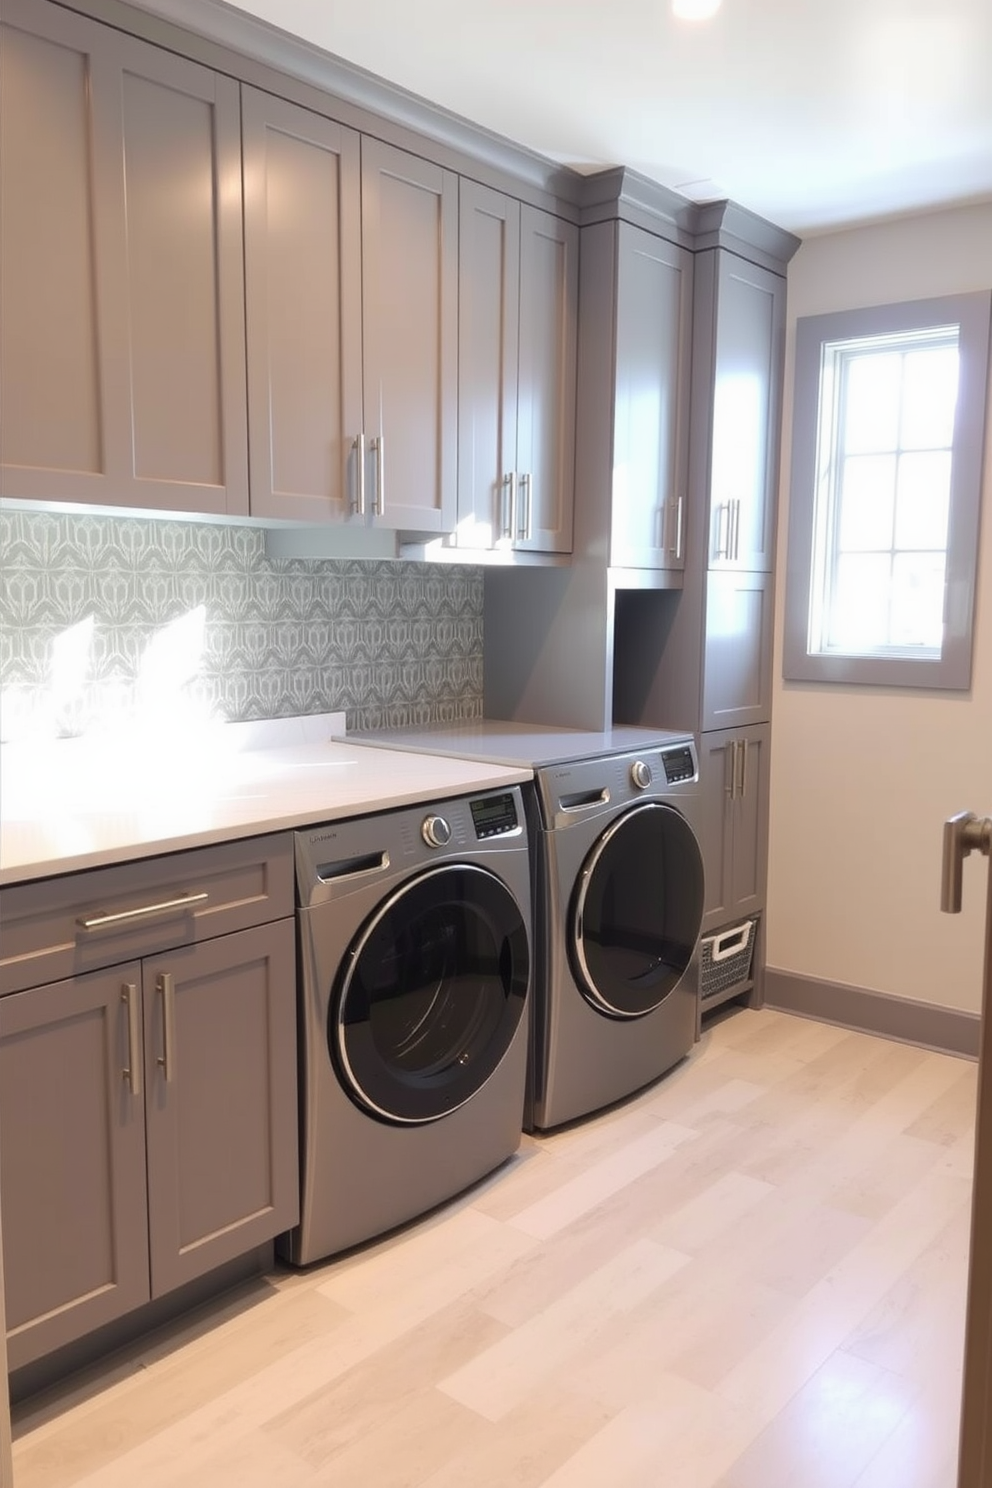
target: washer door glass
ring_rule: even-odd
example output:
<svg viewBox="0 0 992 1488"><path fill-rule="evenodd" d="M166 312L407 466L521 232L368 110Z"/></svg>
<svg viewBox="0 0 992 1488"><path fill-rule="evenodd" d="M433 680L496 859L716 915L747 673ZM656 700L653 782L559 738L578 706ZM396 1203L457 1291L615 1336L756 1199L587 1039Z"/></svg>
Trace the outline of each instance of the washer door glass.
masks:
<svg viewBox="0 0 992 1488"><path fill-rule="evenodd" d="M401 1123L423 1123L451 1113L478 1091L504 1058L520 1023L528 985L530 960L526 927L515 898L497 875L472 865L448 864L411 879L381 904L355 937L344 960L329 1014L329 1049L345 1089L361 1107L384 1119Z"/></svg>
<svg viewBox="0 0 992 1488"><path fill-rule="evenodd" d="M704 903L702 857L696 837L680 813L663 803L645 803L622 814L598 839L584 862L573 892L568 940L573 970L581 991L597 1010L613 1017L634 1018L655 1010L676 987L692 961L700 932Z"/></svg>

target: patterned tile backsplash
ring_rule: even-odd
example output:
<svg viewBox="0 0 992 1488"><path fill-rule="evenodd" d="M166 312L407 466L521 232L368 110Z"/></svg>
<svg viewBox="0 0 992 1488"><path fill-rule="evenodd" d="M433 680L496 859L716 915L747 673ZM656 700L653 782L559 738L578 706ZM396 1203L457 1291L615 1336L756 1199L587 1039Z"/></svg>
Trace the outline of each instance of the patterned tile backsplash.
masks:
<svg viewBox="0 0 992 1488"><path fill-rule="evenodd" d="M261 530L178 521L0 508L0 738L75 734L121 722L239 721L345 710L349 727L369 728L470 718L481 714L483 585L481 568L396 562L269 560Z"/></svg>

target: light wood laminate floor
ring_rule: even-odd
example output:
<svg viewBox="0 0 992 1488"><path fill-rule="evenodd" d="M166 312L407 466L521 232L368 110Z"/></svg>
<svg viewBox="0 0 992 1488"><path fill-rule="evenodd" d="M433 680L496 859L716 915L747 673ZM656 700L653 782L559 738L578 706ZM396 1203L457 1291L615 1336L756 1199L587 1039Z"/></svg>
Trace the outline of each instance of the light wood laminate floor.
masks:
<svg viewBox="0 0 992 1488"><path fill-rule="evenodd" d="M530 1139L496 1175L400 1234L302 1274L287 1269L238 1291L78 1381L15 1412L15 1488L602 1488L952 1488L955 1478L976 1082L975 1064L770 1011L739 1010L714 1025L681 1067L631 1101L553 1135Z"/></svg>

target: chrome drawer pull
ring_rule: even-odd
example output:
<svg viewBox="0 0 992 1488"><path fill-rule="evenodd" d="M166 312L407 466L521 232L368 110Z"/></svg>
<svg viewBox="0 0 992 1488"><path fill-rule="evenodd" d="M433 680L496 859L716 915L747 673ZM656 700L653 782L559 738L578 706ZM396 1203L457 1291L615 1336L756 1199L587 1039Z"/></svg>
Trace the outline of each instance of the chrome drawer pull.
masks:
<svg viewBox="0 0 992 1488"><path fill-rule="evenodd" d="M100 912L96 915L88 917L78 917L76 923L82 930L91 931L119 925L132 921L187 908L192 905L206 901L209 896L206 891L197 893L184 895L174 899L132 909L114 912Z"/></svg>
<svg viewBox="0 0 992 1488"><path fill-rule="evenodd" d="M163 1028L163 1055L157 1059L157 1064L162 1068L165 1082L171 1082L174 1076L175 1048L175 997L174 978L172 974L167 973L158 975L156 981L156 990L162 998Z"/></svg>

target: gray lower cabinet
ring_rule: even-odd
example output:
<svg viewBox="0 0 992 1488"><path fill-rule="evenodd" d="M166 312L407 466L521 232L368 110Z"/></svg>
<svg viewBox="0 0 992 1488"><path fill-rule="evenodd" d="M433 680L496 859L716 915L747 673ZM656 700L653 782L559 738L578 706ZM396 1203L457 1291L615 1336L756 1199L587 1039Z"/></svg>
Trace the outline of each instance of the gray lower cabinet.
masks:
<svg viewBox="0 0 992 1488"><path fill-rule="evenodd" d="M3 496L223 515L248 515L239 99L236 81L57 6L30 0L4 0L0 45L0 255L4 267L0 316L0 477Z"/></svg>
<svg viewBox="0 0 992 1488"><path fill-rule="evenodd" d="M769 770L770 724L755 727L703 733L699 741L699 764L702 805L700 836L705 876L705 907L702 930L705 934L759 912L765 905L768 840L767 806Z"/></svg>
<svg viewBox="0 0 992 1488"><path fill-rule="evenodd" d="M578 262L578 231L571 223L465 178L460 184L459 223L458 498L453 546L478 549L501 547L523 552L568 553L572 546Z"/></svg>
<svg viewBox="0 0 992 1488"><path fill-rule="evenodd" d="M266 1243L298 1221L295 950L291 857L286 840L268 837L4 890L0 896L6 935L0 970L0 1126L0 1195L4 1217L4 1273L9 1364L14 1370ZM75 967L74 974L44 984L27 985L33 969Z"/></svg>
<svg viewBox="0 0 992 1488"><path fill-rule="evenodd" d="M608 221L583 228L578 417L578 492L586 549L599 552L605 544L611 567L679 571L685 566L688 482L690 364L692 351L693 255L687 249L627 222Z"/></svg>

